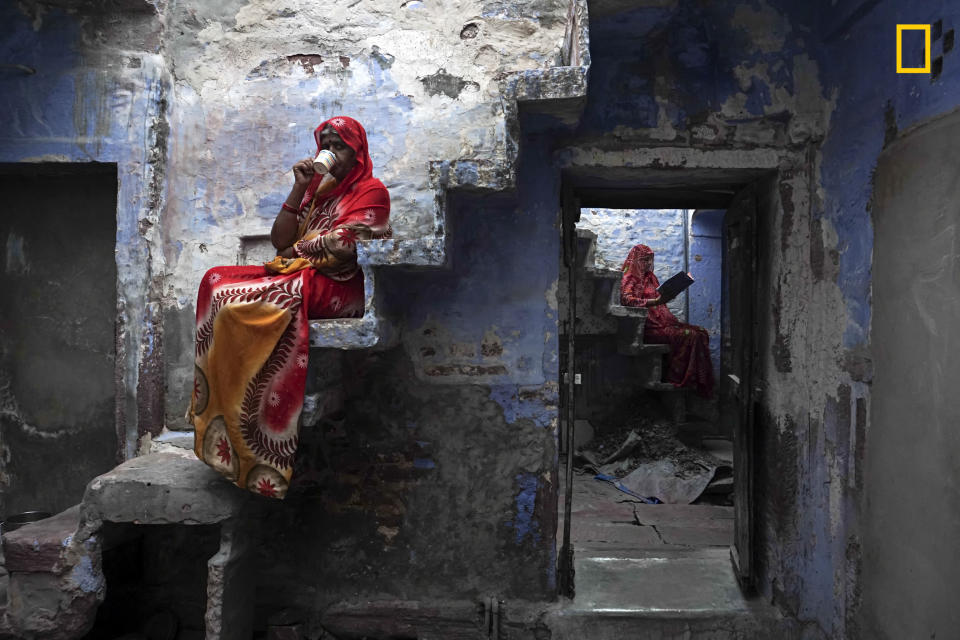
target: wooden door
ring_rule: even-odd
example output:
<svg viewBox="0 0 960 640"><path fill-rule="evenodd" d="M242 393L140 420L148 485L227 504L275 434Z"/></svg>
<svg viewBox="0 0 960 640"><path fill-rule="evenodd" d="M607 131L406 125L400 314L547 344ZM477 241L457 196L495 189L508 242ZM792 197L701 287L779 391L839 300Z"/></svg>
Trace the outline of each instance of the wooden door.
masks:
<svg viewBox="0 0 960 640"><path fill-rule="evenodd" d="M758 360L757 259L757 227L758 201L755 186L748 186L736 195L727 210L724 221L725 265L726 288L729 298L729 319L724 347L727 351L720 385L724 412L732 425L734 456L735 533L731 556L738 579L744 588L752 588L754 575L754 489L753 485L754 409L756 401L756 376Z"/></svg>

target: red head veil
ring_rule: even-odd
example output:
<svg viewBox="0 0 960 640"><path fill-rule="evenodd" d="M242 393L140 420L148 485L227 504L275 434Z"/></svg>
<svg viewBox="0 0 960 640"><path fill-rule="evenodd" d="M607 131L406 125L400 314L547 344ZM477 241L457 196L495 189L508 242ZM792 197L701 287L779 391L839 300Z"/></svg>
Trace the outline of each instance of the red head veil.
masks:
<svg viewBox="0 0 960 640"><path fill-rule="evenodd" d="M356 163L353 169L336 187L322 195L320 199L325 200L339 196L353 189L365 190L365 184L372 181L372 161L369 154L366 132L362 125L354 119L346 116L336 116L325 121L318 126L314 132L318 153L321 147L321 132L329 125L355 153ZM308 187L302 202L301 207L309 204L324 177L316 174ZM380 185L379 181L374 181L374 185Z"/></svg>
<svg viewBox="0 0 960 640"><path fill-rule="evenodd" d="M652 273L641 268L641 261L654 258L654 253L649 246L642 244L638 244L631 249L622 267L623 272L635 278L641 278L647 273Z"/></svg>

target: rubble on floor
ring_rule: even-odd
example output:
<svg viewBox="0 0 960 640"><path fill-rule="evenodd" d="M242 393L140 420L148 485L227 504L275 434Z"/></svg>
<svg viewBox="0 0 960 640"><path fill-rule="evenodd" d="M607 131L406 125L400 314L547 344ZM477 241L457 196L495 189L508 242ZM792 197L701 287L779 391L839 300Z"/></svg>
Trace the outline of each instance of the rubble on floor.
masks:
<svg viewBox="0 0 960 640"><path fill-rule="evenodd" d="M726 457L723 445L718 445L716 438L711 439L712 450L722 455L716 455L708 448L690 447L678 438L679 426L660 417L639 416L618 427L596 429L599 434L576 451L575 464L578 472L595 474L598 479L617 478L615 486L634 496L645 496L669 504L690 504L700 499L709 503L732 504L732 456Z"/></svg>

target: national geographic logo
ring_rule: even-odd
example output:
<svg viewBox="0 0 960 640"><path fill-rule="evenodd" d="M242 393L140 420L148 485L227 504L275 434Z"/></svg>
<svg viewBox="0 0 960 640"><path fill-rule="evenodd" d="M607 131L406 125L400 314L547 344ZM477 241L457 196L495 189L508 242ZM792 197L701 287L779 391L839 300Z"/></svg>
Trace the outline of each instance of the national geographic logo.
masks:
<svg viewBox="0 0 960 640"><path fill-rule="evenodd" d="M951 51L954 45L954 29L943 33L943 23L940 19L932 24L896 24L896 73L901 74L931 74L933 81L943 72L943 55ZM903 55L904 45L904 32L922 32L923 44L923 66L904 67ZM932 48L935 41L942 41L942 54L932 58Z"/></svg>
<svg viewBox="0 0 960 640"><path fill-rule="evenodd" d="M896 57L897 73L931 73L931 25L915 24L897 24ZM903 31L923 31L924 35L924 67L904 67L902 55L903 35Z"/></svg>

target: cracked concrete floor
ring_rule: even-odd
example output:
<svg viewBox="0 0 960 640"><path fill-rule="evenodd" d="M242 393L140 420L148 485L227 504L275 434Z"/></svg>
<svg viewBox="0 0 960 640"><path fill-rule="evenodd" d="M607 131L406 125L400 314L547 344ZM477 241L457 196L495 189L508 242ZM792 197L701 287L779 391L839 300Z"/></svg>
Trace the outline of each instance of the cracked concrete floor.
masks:
<svg viewBox="0 0 960 640"><path fill-rule="evenodd" d="M599 551L607 547L619 549L682 550L706 547L728 547L733 541L734 507L703 505L649 505L640 503L607 483L595 480L591 474L574 475L571 535L575 550L588 549ZM561 494L560 503L561 532L563 498Z"/></svg>
<svg viewBox="0 0 960 640"><path fill-rule="evenodd" d="M734 507L702 505L651 505L640 503L606 483L595 480L591 474L574 476L571 533L575 556L575 588L574 609L597 611L657 611L698 612L724 610L744 610L748 604L741 594L730 565L729 548L733 541Z"/></svg>
<svg viewBox="0 0 960 640"><path fill-rule="evenodd" d="M552 622L553 640L611 640L625 638L697 638L749 640L795 637L789 624L773 606L742 594L732 568L729 547L733 541L734 507L705 505L646 505L587 474L574 477L571 531L574 553L574 599L564 601Z"/></svg>

